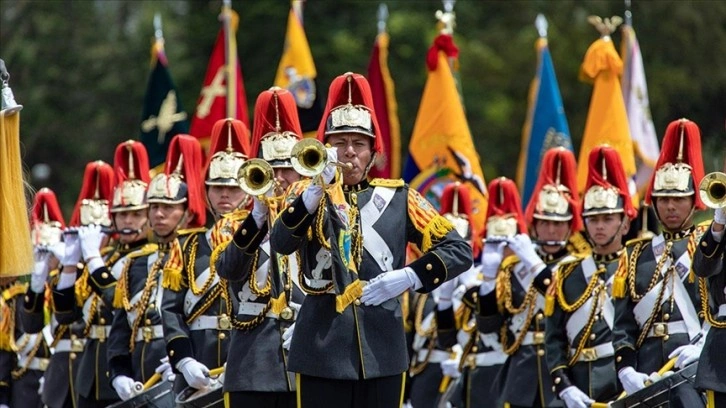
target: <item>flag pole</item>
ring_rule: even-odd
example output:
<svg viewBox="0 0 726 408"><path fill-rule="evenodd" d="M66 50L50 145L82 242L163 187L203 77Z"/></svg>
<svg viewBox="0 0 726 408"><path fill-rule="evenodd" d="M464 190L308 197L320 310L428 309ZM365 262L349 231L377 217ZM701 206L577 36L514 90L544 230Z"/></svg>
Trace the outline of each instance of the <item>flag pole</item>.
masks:
<svg viewBox="0 0 726 408"><path fill-rule="evenodd" d="M535 26L538 32L540 38L542 38L546 39L548 36L548 22L546 18L543 14L538 14L536 17L535 22Z"/></svg>
<svg viewBox="0 0 726 408"><path fill-rule="evenodd" d="M222 12L220 16L223 22L225 45L226 103L226 116L230 118L236 118L236 49L232 31L231 0L223 0Z"/></svg>
<svg viewBox="0 0 726 408"><path fill-rule="evenodd" d="M377 19L378 19L377 23L378 35L382 34L386 32L387 20L389 15L387 5L384 3L380 3L377 14Z"/></svg>
<svg viewBox="0 0 726 408"><path fill-rule="evenodd" d="M624 0L625 6L625 14L624 12L625 20L625 24L628 26L632 26L632 21L631 4L631 0Z"/></svg>
<svg viewBox="0 0 726 408"><path fill-rule="evenodd" d="M157 12L154 16L153 22L155 33L155 40L158 42L162 42L163 44L163 38L162 21L161 14Z"/></svg>

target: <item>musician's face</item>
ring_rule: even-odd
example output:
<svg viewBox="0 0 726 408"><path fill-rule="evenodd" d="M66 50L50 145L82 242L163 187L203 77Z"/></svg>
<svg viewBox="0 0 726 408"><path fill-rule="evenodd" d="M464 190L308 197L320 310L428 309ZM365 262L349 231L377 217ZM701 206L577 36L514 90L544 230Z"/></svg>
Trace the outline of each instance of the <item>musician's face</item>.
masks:
<svg viewBox="0 0 726 408"><path fill-rule="evenodd" d="M668 230L675 231L691 226L692 222L692 218L693 196L685 197L655 197L656 211L661 222Z"/></svg>
<svg viewBox="0 0 726 408"><path fill-rule="evenodd" d="M127 229L140 231L135 234L120 234L118 239L123 244L128 244L141 239L146 236L148 229L148 224L147 209L137 209L139 210L124 211L118 212L113 215L116 229L120 230Z"/></svg>
<svg viewBox="0 0 726 408"><path fill-rule="evenodd" d="M186 211L183 204L152 203L149 207L149 222L154 233L164 241L173 238L172 233L176 230L186 227L187 222L182 222Z"/></svg>
<svg viewBox="0 0 726 408"><path fill-rule="evenodd" d="M328 136L327 142L333 147L337 149L338 161L342 163L350 163L353 169L342 169L343 173L343 182L347 185L353 185L362 181L366 176L366 168L370 162L373 154L372 147L372 137L356 133L342 133Z"/></svg>
<svg viewBox="0 0 726 408"><path fill-rule="evenodd" d="M236 186L225 186L213 185L208 187L208 199L214 213L219 214L226 214L240 207L247 198L247 194L238 187Z"/></svg>
<svg viewBox="0 0 726 408"><path fill-rule="evenodd" d="M569 221L537 220L535 220L534 227L537 241L564 241L567 239L570 232L570 225ZM558 251L563 247L559 246L552 246L544 245L541 249L548 253L553 253Z"/></svg>
<svg viewBox="0 0 726 408"><path fill-rule="evenodd" d="M274 169L275 179L277 182L281 191L276 192L276 194L282 193L292 184L300 179L300 175L291 167L278 167Z"/></svg>
<svg viewBox="0 0 726 408"><path fill-rule="evenodd" d="M626 233L629 228L629 219L625 218L621 212L617 214L601 214L589 216L585 218L585 223L588 235L597 248L613 247L614 249L606 253L616 252L622 245L622 236Z"/></svg>

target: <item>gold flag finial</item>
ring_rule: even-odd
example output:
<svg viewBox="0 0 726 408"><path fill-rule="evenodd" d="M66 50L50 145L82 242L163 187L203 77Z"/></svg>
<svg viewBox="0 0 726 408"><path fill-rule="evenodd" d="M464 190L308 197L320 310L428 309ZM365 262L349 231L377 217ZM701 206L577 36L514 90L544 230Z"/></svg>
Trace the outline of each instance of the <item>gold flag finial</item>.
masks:
<svg viewBox="0 0 726 408"><path fill-rule="evenodd" d="M608 37L616 30L618 26L622 24L623 20L621 16L615 16L608 18L602 18L596 15L592 15L587 18L589 23L593 25L598 31L602 37Z"/></svg>

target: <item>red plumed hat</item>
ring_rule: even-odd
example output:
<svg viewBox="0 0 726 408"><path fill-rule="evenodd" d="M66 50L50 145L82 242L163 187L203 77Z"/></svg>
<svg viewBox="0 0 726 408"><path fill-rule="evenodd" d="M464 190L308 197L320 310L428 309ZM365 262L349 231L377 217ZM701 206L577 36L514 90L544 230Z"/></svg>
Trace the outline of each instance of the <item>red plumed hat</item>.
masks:
<svg viewBox="0 0 726 408"><path fill-rule="evenodd" d="M51 190L47 188L41 188L35 195L31 213L31 235L33 245L44 245L49 246L61 241L62 231L65 227L65 223L55 193Z"/></svg>
<svg viewBox="0 0 726 408"><path fill-rule="evenodd" d="M161 203L172 204L187 203L187 207L191 217L188 227L199 227L205 224L206 219L204 187L201 179L202 169L202 151L201 146L197 138L184 134L178 134L171 141L167 155L164 172L155 176L150 182L147 194L147 202L152 203Z"/></svg>
<svg viewBox="0 0 726 408"><path fill-rule="evenodd" d="M250 152L250 133L246 125L242 121L230 118L218 120L213 126L208 160L205 166L205 184L210 185L215 185L238 186L237 179L237 174L240 167L249 156Z"/></svg>
<svg viewBox="0 0 726 408"><path fill-rule="evenodd" d="M582 221L580 213L579 197L576 180L576 161L572 152L562 147L556 147L546 151L541 164L540 174L525 212L527 223L531 225L535 219L558 221L571 221L571 231L576 232L582 229Z"/></svg>
<svg viewBox="0 0 726 408"><path fill-rule="evenodd" d="M290 154L292 148L302 137L302 132L294 96L288 90L277 87L273 87L259 94L255 107L252 150L253 156L267 161L274 167L291 167Z"/></svg>
<svg viewBox="0 0 726 408"><path fill-rule="evenodd" d="M518 233L526 233L527 229L524 217L521 208L521 199L516 184L511 180L504 177L500 177L491 181L488 186L488 203L484 236L486 237L495 236L512 236Z"/></svg>
<svg viewBox="0 0 726 408"><path fill-rule="evenodd" d="M371 89L367 79L362 75L349 72L335 78L330 85L326 107L318 131L317 139L324 143L327 136L339 133L358 133L374 138L373 152L382 153L382 141L378 135L379 127L375 113Z"/></svg>
<svg viewBox="0 0 726 408"><path fill-rule="evenodd" d="M476 236L473 223L471 216L472 212L472 207L470 195L468 189L463 187L459 181L445 185L440 200L440 213L452 222L461 236L467 240L471 236Z"/></svg>
<svg viewBox="0 0 726 408"><path fill-rule="evenodd" d="M671 122L667 127L661 148L661 152L656 165L656 169L652 177L646 193L645 202L649 205L652 201L652 197L667 196L674 196L678 197L694 195L695 209L704 209L705 206L696 190L704 175L704 168L702 158L700 130L697 124L687 119L680 119Z"/></svg>
<svg viewBox="0 0 726 408"><path fill-rule="evenodd" d="M105 226L109 226L112 224L109 213L109 205L112 199L114 186L114 170L110 165L102 161L98 160L87 164L85 170L80 193L77 200L69 225L73 226L88 225L93 224Z"/></svg>
<svg viewBox="0 0 726 408"><path fill-rule="evenodd" d="M637 212L633 206L623 165L617 150L607 145L602 145L592 149L589 155L587 183L582 205L582 217L600 214L623 213L630 219L637 217Z"/></svg>
<svg viewBox="0 0 726 408"><path fill-rule="evenodd" d="M114 191L113 199L111 209L111 213L136 210L147 208L146 197L146 190L150 181L149 170L149 162L147 150L141 141L128 140L119 144L115 150L114 161L114 166L116 187Z"/></svg>

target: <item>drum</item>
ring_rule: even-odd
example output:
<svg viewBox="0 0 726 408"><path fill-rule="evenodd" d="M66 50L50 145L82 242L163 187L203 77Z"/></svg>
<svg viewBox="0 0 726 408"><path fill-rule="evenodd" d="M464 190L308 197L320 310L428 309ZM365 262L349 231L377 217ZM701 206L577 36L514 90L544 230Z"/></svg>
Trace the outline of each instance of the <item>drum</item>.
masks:
<svg viewBox="0 0 726 408"><path fill-rule="evenodd" d="M616 401L612 402L610 406L614 408L626 408L635 407L639 408L666 407L670 407L671 402L678 400L679 402L678 406L684 406L693 407L704 406L702 393L696 390L695 385L695 380L698 362L696 362L634 393Z"/></svg>
<svg viewBox="0 0 726 408"><path fill-rule="evenodd" d="M198 389L190 387L184 388L178 395L176 399L177 408L224 408L224 396L223 392L224 374L223 374L216 378L210 378L210 387L203 389Z"/></svg>
<svg viewBox="0 0 726 408"><path fill-rule="evenodd" d="M143 407L164 408L172 408L175 406L171 382L163 381L136 395L128 400L119 402L109 406L108 408L139 408Z"/></svg>

